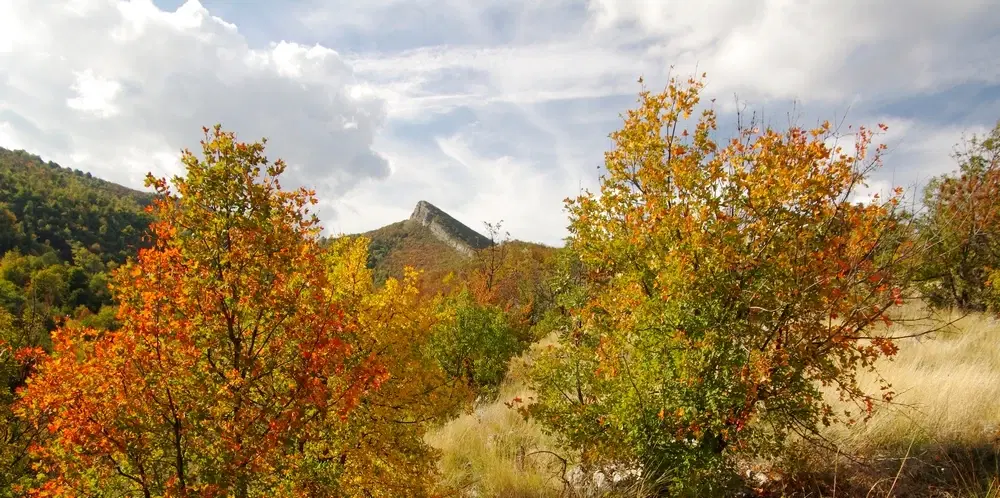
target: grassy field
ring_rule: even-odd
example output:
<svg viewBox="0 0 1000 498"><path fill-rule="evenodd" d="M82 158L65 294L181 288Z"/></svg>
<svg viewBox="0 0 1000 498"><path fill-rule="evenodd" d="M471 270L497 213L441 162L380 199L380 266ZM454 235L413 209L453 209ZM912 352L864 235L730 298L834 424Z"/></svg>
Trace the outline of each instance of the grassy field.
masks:
<svg viewBox="0 0 1000 498"><path fill-rule="evenodd" d="M765 462L756 468L769 478L766 487L772 496L823 497L896 496L1000 498L998 451L1000 439L1000 322L981 314L940 316L936 319L954 323L931 335L899 341L900 351L893 360L878 363L876 373L862 373L861 382L871 392L877 392L879 374L891 383L897 395L893 404L879 406L872 420L851 426L835 425L823 431L824 447L803 443L797 444L781 462ZM429 443L443 451L442 469L447 485L460 489L464 496L529 497L567 496L565 477L572 475L573 460L555 447L553 440L502 402L518 396L526 400L531 394L522 381L525 361L530 361L532 352L547 344L538 344L523 357L514 361L499 402L479 406L473 414L462 416L429 435ZM928 329L929 321L918 320L892 328L896 335ZM594 489L573 489L573 495L593 496L601 493ZM911 319L922 313L916 309L906 312Z"/></svg>

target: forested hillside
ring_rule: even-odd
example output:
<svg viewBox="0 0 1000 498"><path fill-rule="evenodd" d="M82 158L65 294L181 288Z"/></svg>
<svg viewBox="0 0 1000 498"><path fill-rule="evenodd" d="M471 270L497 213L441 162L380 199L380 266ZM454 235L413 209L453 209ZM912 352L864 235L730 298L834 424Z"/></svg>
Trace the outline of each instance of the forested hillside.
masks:
<svg viewBox="0 0 1000 498"><path fill-rule="evenodd" d="M389 277L401 277L405 265L412 265L426 271L430 277L439 280L450 272L460 271L469 258L433 235L430 229L421 225L413 220L407 219L361 234L370 240L368 266L374 270L375 278L382 283Z"/></svg>
<svg viewBox="0 0 1000 498"><path fill-rule="evenodd" d="M44 253L49 247L57 252L62 260L71 260L74 245L79 245L102 257L103 261L122 262L127 255L133 254L149 221L149 217L142 209L154 199L151 194L137 191L94 177L90 174L42 161L39 157L23 151L11 151L0 147L0 234L0 254L15 248L26 254Z"/></svg>
<svg viewBox="0 0 1000 498"><path fill-rule="evenodd" d="M107 271L121 263L139 247L151 218L143 209L154 199L151 194L135 191L41 159L24 151L12 151L0 148L0 300L0 304L17 319L37 316L51 326L53 317L71 315L80 318L99 313L102 307L111 304L107 291ZM104 317L109 319L111 311L105 310Z"/></svg>

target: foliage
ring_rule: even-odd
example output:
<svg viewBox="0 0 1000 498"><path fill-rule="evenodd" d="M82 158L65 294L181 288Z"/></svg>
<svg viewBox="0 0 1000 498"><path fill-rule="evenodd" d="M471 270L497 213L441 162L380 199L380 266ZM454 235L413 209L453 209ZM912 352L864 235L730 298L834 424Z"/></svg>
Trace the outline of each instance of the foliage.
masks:
<svg viewBox="0 0 1000 498"><path fill-rule="evenodd" d="M187 177L173 177L174 193L164 179L148 178L162 198L155 203L154 245L114 273L111 291L118 303L119 330L102 332L74 322L53 332L53 352L30 379L15 411L47 435L35 449L40 479L31 490L37 496L117 495L168 496L417 496L426 493L434 473L432 451L421 441L421 430L436 416L451 409L455 391L423 346L437 317L432 306L419 300L412 273L375 291L365 264L365 240L320 247L316 220L307 207L316 202L310 190L283 191L277 179L286 166L263 157L264 143L243 143L217 125L202 143L204 159L184 151Z"/></svg>
<svg viewBox="0 0 1000 498"><path fill-rule="evenodd" d="M388 376L375 391L367 392L341 429L341 437L346 443L340 457L350 463L340 481L349 484L340 491L350 496L422 496L437 478L437 452L425 444L423 436L428 428L437 425L469 401L469 392L463 384L457 382L440 367L429 346L436 328L452 323L453 318L438 300L427 300L421 296L416 270L406 269L403 280L391 278L377 288L371 270L365 267L369 241L363 238L341 239L331 244L329 255L332 281L341 282L336 292L346 314L356 317L366 333L356 337L358 350L367 352L385 366Z"/></svg>
<svg viewBox="0 0 1000 498"><path fill-rule="evenodd" d="M527 341L540 338L530 333L530 328L538 322L551 304L551 298L544 283L550 271L555 251L549 247L512 240L506 231L501 238L502 221L494 224L485 223L491 244L477 252L468 266L463 283L478 303L500 307L510 318L514 332L521 340Z"/></svg>
<svg viewBox="0 0 1000 498"><path fill-rule="evenodd" d="M114 266L119 255L98 254L83 246L71 230L68 241L71 248L70 259L66 259L51 246L23 235L22 223L16 222L15 238L6 238L5 253L0 258L0 314L5 325L0 328L0 413L0 469L0 493L11 492L11 484L28 476L29 467L26 455L27 446L36 433L25 421L17 419L11 410L17 388L22 386L39 348L48 348L50 344L48 333L58 321L68 317L96 328L115 329L114 310L107 287L107 271ZM10 219L17 219L7 210ZM58 190L52 196L62 195Z"/></svg>
<svg viewBox="0 0 1000 498"><path fill-rule="evenodd" d="M986 137L973 137L965 143L965 148L956 152L954 157L959 163L959 173L946 175L933 179L925 189L925 212L920 224L921 234L935 248L928 255L921 272L922 286L931 303L940 306L953 306L966 310L984 310L990 307L1000 310L996 282L1000 282L1000 249L1000 178L1000 121Z"/></svg>
<svg viewBox="0 0 1000 498"><path fill-rule="evenodd" d="M105 262L114 261L120 263L141 244L141 236L150 220L142 208L152 202L153 196L92 177L79 171L63 168L52 162L45 163L38 157L22 151L11 151L0 147L0 254L12 249L19 249L24 253L39 253L46 245L56 251L62 260L71 260L74 244L78 244L102 256Z"/></svg>
<svg viewBox="0 0 1000 498"><path fill-rule="evenodd" d="M896 351L891 336L875 331L892 305L901 304L914 244L899 240L899 218L894 216L899 193L884 202L853 203L852 195L879 162L880 146L870 153L873 130L859 128L850 154L828 144L837 137L827 122L813 131L793 127L784 132L741 125L737 136L721 146L714 141L715 113L707 108L689 131L684 123L697 109L702 82L691 79L685 87L674 79L662 93L641 92L638 108L628 112L623 127L614 134L599 195L588 193L568 202L571 219L568 247L580 257L586 286L585 303L570 305L571 326L560 334L560 345L538 360L532 381L539 398L527 411L595 465L622 464L640 468L649 486L679 494L713 494L724 485L728 454L766 455L778 449L791 431L811 431L835 416L819 391L819 384L833 384L845 398L859 400L862 414L870 411L872 399L856 385L856 370Z"/></svg>
<svg viewBox="0 0 1000 498"><path fill-rule="evenodd" d="M0 308L0 497L13 496L13 486L22 482L29 470L28 448L38 433L28 424L16 417L11 409L17 390L22 387L34 364L40 351L39 347L43 340L45 330L29 321L18 320L6 310Z"/></svg>
<svg viewBox="0 0 1000 498"><path fill-rule="evenodd" d="M509 232L504 232L501 240L502 221L495 223L484 222L491 244L477 252L472 270L472 279L473 291L478 297L481 302L493 302L504 299L511 300L509 283L513 280L510 276L516 268L509 259L510 243L510 237Z"/></svg>
<svg viewBox="0 0 1000 498"><path fill-rule="evenodd" d="M445 283L442 295L447 296L441 303L455 315L455 320L439 328L432 345L435 356L450 375L465 382L473 391L487 399L493 399L506 376L510 360L524 351L535 338L532 328L543 313L548 302L543 294L543 281L551 251L543 246L532 246L510 241L508 233L500 240L501 223L486 223L489 244L477 251L458 277L453 276Z"/></svg>
<svg viewBox="0 0 1000 498"><path fill-rule="evenodd" d="M56 318L71 317L101 328L112 328L116 325L112 319L114 310L107 288L107 272L133 254L151 218L142 208L153 200L152 195L134 191L40 159L23 151L12 151L0 148L0 309L9 314L13 329L33 338L24 345L48 346L47 330L55 326ZM8 410L12 392L0 398L0 410Z"/></svg>
<svg viewBox="0 0 1000 498"><path fill-rule="evenodd" d="M507 373L509 361L527 347L528 343L517 336L508 316L502 309L492 305L477 303L466 290L443 302L455 315L455 319L442 325L434 335L431 345L434 355L448 374L463 381L477 393L487 398L495 398L499 388Z"/></svg>
<svg viewBox="0 0 1000 498"><path fill-rule="evenodd" d="M74 243L72 260L63 262L55 251L48 249L37 255L23 253L18 249L10 250L0 258L0 306L16 317L28 312L34 313L47 322L46 328L50 329L54 326L56 317L69 317L82 318L102 312L106 315L113 312L111 297L107 289L108 271L116 265L112 262L105 264L98 255ZM114 323L107 323L107 327L113 327Z"/></svg>

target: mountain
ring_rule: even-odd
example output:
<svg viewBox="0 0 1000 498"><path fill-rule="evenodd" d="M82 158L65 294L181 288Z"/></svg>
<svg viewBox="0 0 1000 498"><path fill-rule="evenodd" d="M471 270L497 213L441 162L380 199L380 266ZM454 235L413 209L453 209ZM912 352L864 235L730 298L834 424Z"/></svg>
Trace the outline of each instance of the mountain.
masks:
<svg viewBox="0 0 1000 498"><path fill-rule="evenodd" d="M476 251L493 245L493 241L469 227L427 201L418 201L410 218L359 235L370 239L369 254L369 267L374 269L377 281L384 281L388 276L400 277L404 267L408 265L424 271L429 281L439 280L450 272L461 272L469 263Z"/></svg>
<svg viewBox="0 0 1000 498"><path fill-rule="evenodd" d="M156 196L94 177L90 174L64 167L23 151L0 148L0 255L15 248L25 255L40 255L49 251L55 252L59 260L73 263L74 247L86 249L106 263L120 263L141 244L151 218L143 210ZM379 283L391 276L400 277L405 266L411 266L424 271L424 281L433 286L451 272L461 277L471 269L476 251L493 246L494 241L466 225L433 204L423 200L417 203L408 219L360 234L370 239L369 265ZM517 253L539 253L532 257L538 259L549 253L550 247L514 241L505 246Z"/></svg>

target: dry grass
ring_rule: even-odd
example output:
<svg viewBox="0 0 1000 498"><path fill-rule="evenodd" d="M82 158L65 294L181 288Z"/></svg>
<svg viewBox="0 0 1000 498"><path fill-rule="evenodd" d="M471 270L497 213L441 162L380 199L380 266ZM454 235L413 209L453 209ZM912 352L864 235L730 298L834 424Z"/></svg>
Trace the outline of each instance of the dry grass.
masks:
<svg viewBox="0 0 1000 498"><path fill-rule="evenodd" d="M1000 321L978 314L968 316L936 316L938 320L955 321L953 325L924 338L899 340L900 351L893 360L878 363L877 374L862 372L858 379L869 392L878 392L879 374L889 381L897 394L893 404L879 406L872 420L852 426L835 425L822 433L837 453L803 445L781 465L800 474L774 487L775 496L845 497L856 496L923 496L967 498L1000 498L1000 484L997 447L1000 430ZM562 463L547 453L533 453L555 449L552 439L543 434L538 426L523 419L502 402L518 396L526 400L531 394L523 384L523 364L542 343L514 362L499 402L478 407L475 413L458 418L429 435L429 443L443 451L442 468L447 486L460 489L463 496L534 497L559 496L562 491ZM892 330L897 336L928 329L930 322L901 320ZM920 309L908 309L906 319L922 314Z"/></svg>
<svg viewBox="0 0 1000 498"><path fill-rule="evenodd" d="M881 406L870 422L851 427L835 427L828 433L841 443L844 449L867 453L908 446L912 440L916 444L969 445L991 442L1000 432L1000 323L979 313L963 317L953 316L944 318L955 323L941 331L918 339L905 339L898 342L900 349L894 360L879 363L876 370L889 381L897 394L892 404ZM878 392L878 376L867 372L859 378L867 392ZM916 324L899 327L897 334L916 332L927 325Z"/></svg>
<svg viewBox="0 0 1000 498"><path fill-rule="evenodd" d="M905 311L901 323L891 329L896 336L917 333L944 322L952 325L930 335L898 341L899 351L893 359L878 362L875 373L864 372L859 375L860 385L870 393L878 393L880 376L889 382L896 395L893 403L878 405L872 419L851 426L835 425L822 432L835 452L802 445L794 456L803 475L793 485L784 487L784 493L801 496L912 496L1000 498L1000 471L997 446L1000 435L1000 321L980 314L939 314L931 320L914 318L927 316L923 310L912 308ZM844 410L857 408L849 404L837 402L835 407Z"/></svg>
<svg viewBox="0 0 1000 498"><path fill-rule="evenodd" d="M528 401L533 394L525 386L523 373L535 350L552 342L550 338L535 345L520 358L513 359L507 379L496 402L478 406L474 413L461 416L428 435L428 443L442 451L441 467L446 488L458 490L464 496L515 497L537 497L560 496L564 488L562 481L565 469L562 459L550 452L556 449L554 441L542 432L538 425L525 419L517 412L504 404L517 397Z"/></svg>

